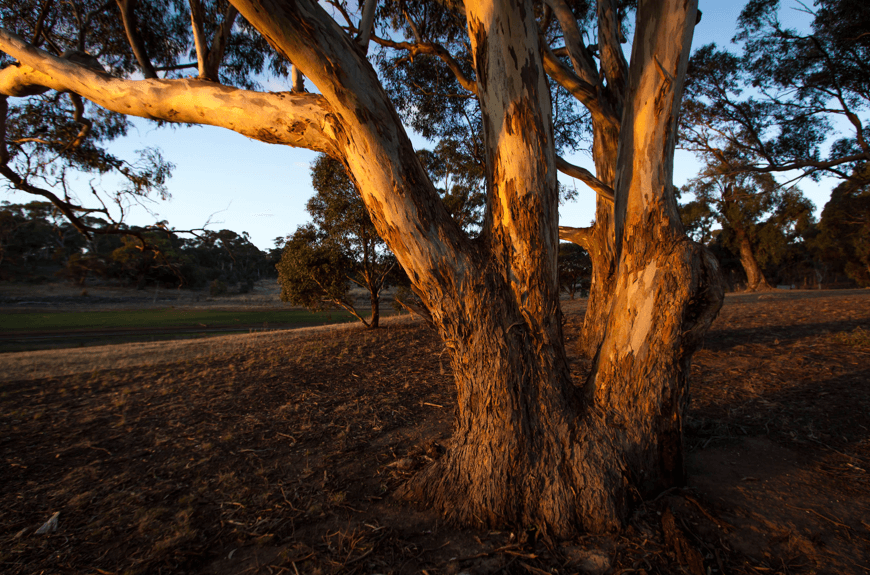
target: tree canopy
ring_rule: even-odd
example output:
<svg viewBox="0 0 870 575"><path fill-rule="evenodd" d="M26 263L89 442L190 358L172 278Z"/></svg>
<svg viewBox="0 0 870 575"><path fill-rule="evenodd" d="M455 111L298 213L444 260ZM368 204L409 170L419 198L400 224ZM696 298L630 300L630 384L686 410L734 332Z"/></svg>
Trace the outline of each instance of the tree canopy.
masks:
<svg viewBox="0 0 870 575"><path fill-rule="evenodd" d="M316 194L307 202L307 209L314 223L302 226L286 241L278 268L282 299L315 310L320 310L327 306L343 307L369 328L377 328L379 323L381 291L394 279L395 258L377 232L355 186L339 162L325 155L320 155L312 166L312 183ZM371 308L371 315L368 320L361 316L349 291L352 283L368 292Z"/></svg>
<svg viewBox="0 0 870 575"><path fill-rule="evenodd" d="M812 16L811 30L806 33L784 27L779 18L779 0L750 0L741 12L734 41L738 49L736 53L710 44L698 49L690 59L681 133L682 145L735 171L766 173L795 172L814 178L827 174L844 180L856 177L858 165L870 161L870 149L866 127L870 105L870 37L866 33L866 22L870 20L870 5L860 0L816 0L812 9L800 3L800 8Z"/></svg>

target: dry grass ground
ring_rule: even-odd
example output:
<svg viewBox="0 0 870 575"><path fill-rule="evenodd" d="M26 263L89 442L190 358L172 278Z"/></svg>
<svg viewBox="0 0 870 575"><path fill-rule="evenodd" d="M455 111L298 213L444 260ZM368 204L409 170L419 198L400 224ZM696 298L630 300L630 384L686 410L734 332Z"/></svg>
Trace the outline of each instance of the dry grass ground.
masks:
<svg viewBox="0 0 870 575"><path fill-rule="evenodd" d="M10 374L0 384L0 573L235 573L692 573L869 573L870 563L870 291L849 292L805 292L731 296L693 365L692 402L686 423L690 483L640 507L622 534L554 542L531 526L510 532L462 530L442 523L437 515L392 499L391 494L410 475L440 453L450 434L454 402L453 385L443 346L429 329L414 321L394 320L375 333L348 327L203 340L85 350L0 355L0 371ZM582 302L565 302L569 348L582 320ZM42 536L34 532L57 512L56 530ZM588 373L587 361L572 357L578 382Z"/></svg>

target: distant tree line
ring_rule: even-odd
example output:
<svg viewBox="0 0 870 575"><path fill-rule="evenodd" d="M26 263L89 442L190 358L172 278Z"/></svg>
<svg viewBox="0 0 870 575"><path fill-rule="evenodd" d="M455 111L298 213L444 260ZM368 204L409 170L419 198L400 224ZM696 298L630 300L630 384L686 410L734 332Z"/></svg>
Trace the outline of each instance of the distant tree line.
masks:
<svg viewBox="0 0 870 575"><path fill-rule="evenodd" d="M142 289L149 285L158 285L175 288L200 288L209 286L215 295L230 291L247 292L258 279L277 276L275 266L281 253L277 250L264 252L251 243L247 232L239 234L230 230L203 231L192 237L183 237L169 229L139 228L133 226L110 224L99 218L85 216L88 227L97 232L88 237L81 233L49 202L33 202L26 204L11 204L5 201L0 207L0 279L8 281L25 281L38 282L60 277L83 286L90 279L112 281ZM118 230L109 234L99 233L100 228L110 225Z"/></svg>

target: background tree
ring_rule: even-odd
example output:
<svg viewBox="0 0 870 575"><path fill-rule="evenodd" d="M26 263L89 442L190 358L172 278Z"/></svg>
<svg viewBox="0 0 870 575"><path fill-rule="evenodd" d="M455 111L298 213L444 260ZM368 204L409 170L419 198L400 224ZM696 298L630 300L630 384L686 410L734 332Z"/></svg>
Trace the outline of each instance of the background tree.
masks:
<svg viewBox="0 0 870 575"><path fill-rule="evenodd" d="M237 234L231 230L207 231L191 239L180 237L162 221L162 229L117 227L118 234L99 234L100 227L114 225L94 216L83 216L82 220L95 232L89 240L75 229L53 204L46 202L32 202L25 205L3 203L0 209L0 277L12 281L47 281L58 275L82 286L91 278L103 281L114 281L143 288L149 283L173 287L201 287L214 280L233 286L238 284L237 292L244 293L250 290L254 282L265 277L275 277L274 263L268 255L251 244L247 233Z"/></svg>
<svg viewBox="0 0 870 575"><path fill-rule="evenodd" d="M738 256L746 278L746 290L753 291L772 289L764 275L763 267L782 262L790 245L799 239L813 222L813 205L794 187L786 188L779 185L769 174L747 173L724 175L722 166L708 166L703 173L688 183L684 190L693 193L695 198L683 211L683 221L690 220L692 229L700 240L709 240L712 236L711 224L714 220L722 227L717 239Z"/></svg>
<svg viewBox="0 0 870 575"><path fill-rule="evenodd" d="M824 208L817 230L817 235L811 239L811 247L824 269L830 273L844 273L861 286L870 286L870 185L861 185L856 182L867 180L865 174L857 174L853 180L841 183L832 192L831 198ZM867 164L861 168L867 172Z"/></svg>
<svg viewBox="0 0 870 575"><path fill-rule="evenodd" d="M531 1L468 0L462 4L425 2L385 3L386 11L364 10L361 17L347 13L340 1L328 4L335 18L314 0L277 4L254 0L231 0L241 15L318 88L317 94L255 92L196 79L128 79L110 76L55 56L8 31L0 31L0 47L22 64L0 70L1 92L11 95L22 86L72 91L114 111L162 120L220 125L260 140L318 150L340 160L356 185L378 231L409 276L449 351L458 395L457 421L450 450L406 485L404 495L426 499L457 522L532 525L561 536L583 529L599 531L617 528L636 499L683 482L682 425L691 355L720 308L723 294L715 259L683 234L672 186L673 151L685 72L698 4L681 0L641 0L636 12L631 66L622 55L621 11L615 1L600 0L594 11L579 3L576 11L556 0L540 11ZM487 199L481 234L471 239L451 217L412 146L399 113L365 54L374 29L383 29L404 57L435 56L446 65L459 100L477 100L479 110L479 150L484 161ZM602 239L590 252L596 267L602 258L610 262L605 306L589 303L597 358L587 383L578 391L571 380L561 327L557 268L559 191L556 180L557 166L577 174L602 196L614 201L598 211L592 236ZM557 79L590 114L597 177L557 158L558 124L548 75ZM577 30L588 22L598 24L594 51Z"/></svg>
<svg viewBox="0 0 870 575"><path fill-rule="evenodd" d="M870 37L865 26L870 19L870 4L857 0L816 0L812 11L803 3L795 7L812 15L811 33L803 33L783 27L778 18L780 3L776 0L750 0L741 13L734 41L740 51L736 54L710 44L698 49L690 60L681 127L681 145L701 155L705 160L727 165L732 172L789 173L817 178L824 174L843 179L865 178L868 174L854 171L858 164L870 161L866 124L870 95ZM843 129L838 139L830 138Z"/></svg>
<svg viewBox="0 0 870 575"><path fill-rule="evenodd" d="M312 167L312 184L316 193L308 202L306 207L315 225L302 227L285 246L279 270L279 280L282 284L282 298L293 303L315 309L321 309L324 301L345 309L369 328L379 327L381 291L387 287L396 261L377 232L355 186L340 163L325 155L319 155ZM367 320L359 315L347 288L352 283L368 291L372 316ZM304 261L310 261L315 267L308 270L303 269ZM319 285L321 302L315 303L317 287ZM338 289L343 280L344 289ZM300 286L291 290L291 284Z"/></svg>
<svg viewBox="0 0 870 575"><path fill-rule="evenodd" d="M866 123L870 100L870 38L866 33L866 23L870 17L870 6L859 0L816 0L812 9L799 2L793 7L806 12L813 17L808 34L784 27L779 20L780 3L775 0L750 0L741 13L733 43L737 49L733 52L709 44L697 50L690 60L681 126L681 145L699 154L706 162L728 167L724 173L784 174L791 178L831 176L860 186L867 183L868 172L857 169L870 160ZM820 286L826 265L812 257L806 244L797 241L788 246L788 270L783 269L784 277L806 276L813 267Z"/></svg>
<svg viewBox="0 0 870 575"><path fill-rule="evenodd" d="M561 243L559 247L558 262L558 269L560 286L562 290L569 294L573 301L577 292L588 290L592 271L592 263L587 252L577 245L572 243Z"/></svg>
<svg viewBox="0 0 870 575"><path fill-rule="evenodd" d="M358 313L349 292L348 270L352 268L354 263L340 245L322 231L309 224L298 228L287 240L284 245L282 258L277 266L281 300L303 306L312 311L318 311L331 307L343 308L368 327L375 327Z"/></svg>

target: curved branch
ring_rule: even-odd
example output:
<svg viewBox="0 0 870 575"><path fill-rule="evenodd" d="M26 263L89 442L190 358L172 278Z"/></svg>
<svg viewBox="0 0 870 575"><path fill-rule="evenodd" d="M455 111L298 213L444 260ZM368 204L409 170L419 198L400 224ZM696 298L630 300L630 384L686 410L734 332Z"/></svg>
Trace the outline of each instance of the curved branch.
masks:
<svg viewBox="0 0 870 575"><path fill-rule="evenodd" d="M575 17L565 0L546 0L546 4L551 8L553 13L556 17L562 30L566 49L573 65L576 75L583 81L592 85L596 85L600 83L597 70L591 55L585 46Z"/></svg>
<svg viewBox="0 0 870 575"><path fill-rule="evenodd" d="M143 75L147 79L157 78L156 72L146 52L144 43L139 33L134 11L136 0L116 0L121 13L124 29L133 52L142 70Z"/></svg>
<svg viewBox="0 0 870 575"><path fill-rule="evenodd" d="M594 176L593 174L584 168L570 163L561 157L556 156L556 166L559 171L565 174L580 180L598 194L598 196L612 203L613 203L615 198L613 189Z"/></svg>
<svg viewBox="0 0 870 575"><path fill-rule="evenodd" d="M77 212L86 211L93 212L101 210L85 210L62 199L50 191L32 185L14 171L5 162L0 165L0 175L6 177L15 188L27 193L40 196L47 199L64 215L77 231L87 238L91 240L91 233L95 230L88 226L78 217Z"/></svg>
<svg viewBox="0 0 870 575"><path fill-rule="evenodd" d="M569 92L589 110L594 122L601 123L613 128L619 128L619 119L616 115L598 96L596 86L585 81L578 76L549 49L544 46L543 55L544 72Z"/></svg>
<svg viewBox="0 0 870 575"><path fill-rule="evenodd" d="M809 160L797 161L785 164L770 164L766 166L753 165L751 164L736 166L733 171L724 175L729 175L746 172L759 173L784 172L786 171L810 169L810 171L821 170L830 170L833 168L847 163L859 161L868 161L868 154L860 153L825 161L819 161Z"/></svg>
<svg viewBox="0 0 870 575"><path fill-rule="evenodd" d="M156 79L135 81L119 79L35 48L16 35L0 28L0 48L24 65L10 66L0 71L0 92L10 97L43 92L47 89L74 92L109 110L123 114L164 121L211 125L230 129L256 140L305 148L335 155L334 135L340 128L330 106L322 96L316 94L264 93L233 88L195 79L165 80Z"/></svg>
<svg viewBox="0 0 870 575"><path fill-rule="evenodd" d="M67 145L67 149L72 149L80 147L89 134L93 125L91 120L84 116L84 102L79 94L71 93L69 95L74 107L74 115L73 120L82 126L74 140Z"/></svg>
<svg viewBox="0 0 870 575"><path fill-rule="evenodd" d="M563 226L559 226L559 239L576 244L591 252L591 249L593 241L593 233L594 227L578 228Z"/></svg>
<svg viewBox="0 0 870 575"><path fill-rule="evenodd" d="M411 43L407 42L397 42L372 35L371 39L381 45L395 49L399 49L408 51L412 58L420 54L434 55L444 61L450 69L462 87L472 93L477 94L477 86L475 81L468 78L463 72L459 64L451 54L442 45L426 42Z"/></svg>

